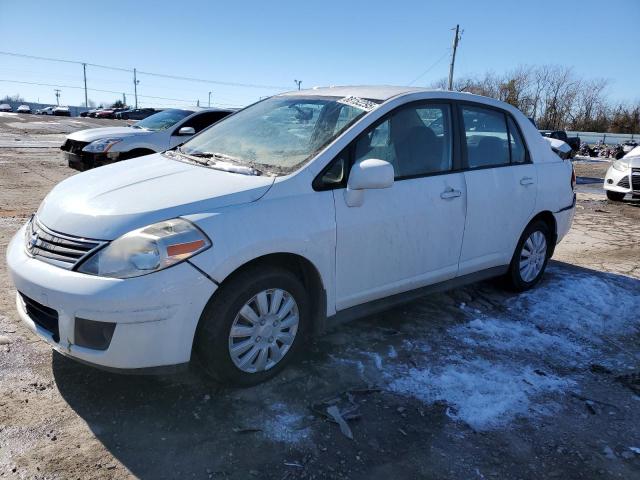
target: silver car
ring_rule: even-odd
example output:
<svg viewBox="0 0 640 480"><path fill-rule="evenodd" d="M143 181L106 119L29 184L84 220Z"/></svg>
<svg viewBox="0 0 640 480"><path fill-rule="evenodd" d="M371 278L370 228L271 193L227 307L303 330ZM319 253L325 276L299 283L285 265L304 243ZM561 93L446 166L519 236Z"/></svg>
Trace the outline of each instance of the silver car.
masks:
<svg viewBox="0 0 640 480"><path fill-rule="evenodd" d="M123 160L165 151L183 143L192 136L232 113L230 109L215 109L167 109L150 116L130 126L108 127L83 130L70 134L61 148L65 152L69 167L82 171Z"/></svg>

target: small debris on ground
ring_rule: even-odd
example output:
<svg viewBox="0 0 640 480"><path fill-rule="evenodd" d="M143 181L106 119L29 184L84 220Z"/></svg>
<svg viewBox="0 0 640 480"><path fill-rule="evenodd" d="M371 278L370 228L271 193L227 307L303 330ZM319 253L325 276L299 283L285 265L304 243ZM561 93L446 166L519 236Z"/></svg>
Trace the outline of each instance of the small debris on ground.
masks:
<svg viewBox="0 0 640 480"><path fill-rule="evenodd" d="M352 440L353 440L353 435L351 430L344 418L342 416L339 409L334 405L327 408L327 412L339 426L341 431L343 435Z"/></svg>

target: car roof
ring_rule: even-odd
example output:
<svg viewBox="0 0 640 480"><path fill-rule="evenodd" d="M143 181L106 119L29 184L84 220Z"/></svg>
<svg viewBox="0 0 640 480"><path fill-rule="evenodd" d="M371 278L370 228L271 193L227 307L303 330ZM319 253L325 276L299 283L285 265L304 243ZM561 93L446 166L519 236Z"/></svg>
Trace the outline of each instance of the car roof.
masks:
<svg viewBox="0 0 640 480"><path fill-rule="evenodd" d="M429 89L416 87L391 86L383 85L381 86L341 86L315 87L311 89L299 90L294 90L280 94L280 96L296 96L300 95L307 96L323 96L344 97L353 96L363 98L385 101L393 97L404 94L426 91L433 91Z"/></svg>
<svg viewBox="0 0 640 480"><path fill-rule="evenodd" d="M474 94L467 92L461 92L419 87L397 86L382 85L380 86L341 86L315 87L311 89L301 90L295 90L279 94L278 96L291 96L346 97L351 96L384 102L392 98L407 95L418 93L424 93L431 94L432 98L444 99L476 101L481 103L508 108L504 102L488 97Z"/></svg>
<svg viewBox="0 0 640 480"><path fill-rule="evenodd" d="M210 107L191 107L189 108L179 108L177 109L192 111L195 113L208 112L233 112L237 110L237 109L224 108Z"/></svg>

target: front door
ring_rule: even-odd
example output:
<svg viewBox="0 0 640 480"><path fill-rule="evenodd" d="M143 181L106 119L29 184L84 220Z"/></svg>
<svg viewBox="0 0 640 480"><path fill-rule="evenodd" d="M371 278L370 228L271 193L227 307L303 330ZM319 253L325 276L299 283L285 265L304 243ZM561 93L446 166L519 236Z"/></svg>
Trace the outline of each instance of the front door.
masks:
<svg viewBox="0 0 640 480"><path fill-rule="evenodd" d="M452 278L457 274L465 220L466 191L463 173L453 173L453 140L451 107L447 104L423 103L417 105L401 107L363 133L352 146L350 153L354 163L373 158L385 160L394 165L395 181L391 188L365 191L363 205L355 207L348 206L344 198L344 190L334 190L337 236L336 267L336 309L340 310L369 301Z"/></svg>

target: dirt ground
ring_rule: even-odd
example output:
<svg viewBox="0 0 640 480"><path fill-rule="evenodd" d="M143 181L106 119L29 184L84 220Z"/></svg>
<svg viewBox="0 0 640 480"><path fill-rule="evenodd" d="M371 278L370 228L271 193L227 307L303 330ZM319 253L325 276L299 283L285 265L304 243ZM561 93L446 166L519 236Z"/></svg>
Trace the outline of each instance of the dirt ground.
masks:
<svg viewBox="0 0 640 480"><path fill-rule="evenodd" d="M142 377L110 374L87 367L55 353L20 323L15 310L15 295L3 260L0 264L0 478L15 479L132 478L263 479L336 478L368 479L411 478L443 479L640 478L640 290L640 199L608 204L600 187L608 163L576 162L579 180L577 214L571 232L558 247L542 285L519 296L503 291L497 282L487 282L437 295L337 328L313 342L296 365L266 384L243 390L223 388L209 381L196 369L178 376ZM7 242L55 184L76 172L67 168L58 146L69 130L114 122L0 114L0 256L4 259ZM347 420L353 439L348 438L325 414L335 404Z"/></svg>

